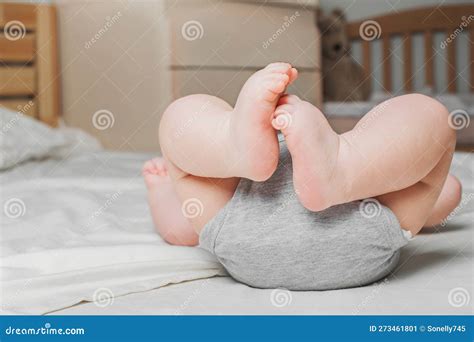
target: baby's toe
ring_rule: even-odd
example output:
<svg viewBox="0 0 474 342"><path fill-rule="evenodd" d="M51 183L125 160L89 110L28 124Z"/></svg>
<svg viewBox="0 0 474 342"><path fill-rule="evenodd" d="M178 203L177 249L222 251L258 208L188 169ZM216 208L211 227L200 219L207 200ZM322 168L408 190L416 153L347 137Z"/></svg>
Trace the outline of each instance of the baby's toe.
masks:
<svg viewBox="0 0 474 342"><path fill-rule="evenodd" d="M155 172L156 174L163 175L167 175L167 169L166 164L164 158L158 157L151 160L154 166Z"/></svg>
<svg viewBox="0 0 474 342"><path fill-rule="evenodd" d="M288 76L290 81L291 80L292 80L293 73L291 64L287 63L274 63L270 64L265 68L263 70L264 73L275 74L283 74Z"/></svg>
<svg viewBox="0 0 474 342"><path fill-rule="evenodd" d="M149 160L145 162L142 168L142 173L145 174L152 174L156 172L155 164L154 164L153 160Z"/></svg>
<svg viewBox="0 0 474 342"><path fill-rule="evenodd" d="M274 72L286 73L287 71L291 70L292 67L291 64L284 62L274 62L276 63L271 63L266 66L264 70L268 70Z"/></svg>
<svg viewBox="0 0 474 342"><path fill-rule="evenodd" d="M266 85L267 89L276 94L280 95L286 88L288 84L289 80L289 76L285 74L271 74L266 77L264 81Z"/></svg>
<svg viewBox="0 0 474 342"><path fill-rule="evenodd" d="M297 78L298 76L298 72L296 68L291 68L289 73L290 81L289 79L289 84L293 83Z"/></svg>
<svg viewBox="0 0 474 342"><path fill-rule="evenodd" d="M298 96L294 95L284 94L279 100L278 105L281 106L287 104L291 104L295 105L301 102L301 101Z"/></svg>

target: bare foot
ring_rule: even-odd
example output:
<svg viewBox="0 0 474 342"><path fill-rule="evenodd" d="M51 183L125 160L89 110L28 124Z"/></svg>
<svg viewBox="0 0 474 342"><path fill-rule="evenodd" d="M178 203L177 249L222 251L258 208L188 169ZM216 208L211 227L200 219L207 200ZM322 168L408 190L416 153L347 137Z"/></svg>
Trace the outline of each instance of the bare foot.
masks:
<svg viewBox="0 0 474 342"><path fill-rule="evenodd" d="M238 142L239 153L248 157L243 158L242 162L248 161L249 165L244 168L249 172L244 177L257 181L267 180L273 173L278 165L279 149L276 132L271 124L277 102L286 89L297 77L297 70L287 63L273 63L252 75L244 85L240 93L231 117L230 125L232 134L234 134L234 141Z"/></svg>
<svg viewBox="0 0 474 342"><path fill-rule="evenodd" d="M168 173L164 159L158 157L148 161L143 165L142 172L145 182L149 191L152 191L156 187L161 184L171 182Z"/></svg>
<svg viewBox="0 0 474 342"><path fill-rule="evenodd" d="M275 129L280 129L285 138L288 149L292 157L293 169L293 179L296 193L304 207L312 211L319 211L337 203L332 203L332 194L336 189L333 183L333 173L336 167L339 145L339 137L331 128L321 111L311 104L301 100L295 95L286 95L280 99L272 124Z"/></svg>
<svg viewBox="0 0 474 342"><path fill-rule="evenodd" d="M171 180L168 174L165 158L155 158L146 162L143 167L142 171L148 191L148 200L151 214L156 230L164 240L173 245L190 246L194 246L198 244L199 237L192 227L188 219L183 214L181 201L178 198Z"/></svg>

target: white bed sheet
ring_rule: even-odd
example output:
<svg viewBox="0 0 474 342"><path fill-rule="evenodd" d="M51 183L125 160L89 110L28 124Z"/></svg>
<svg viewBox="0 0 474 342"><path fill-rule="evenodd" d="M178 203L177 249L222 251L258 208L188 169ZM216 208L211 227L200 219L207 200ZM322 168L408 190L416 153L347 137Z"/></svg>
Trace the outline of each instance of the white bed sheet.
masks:
<svg viewBox="0 0 474 342"><path fill-rule="evenodd" d="M8 309L3 313L106 314L359 314L473 314L473 251L474 193L473 176L474 158L472 154L456 153L451 171L462 179L466 201L458 208L446 227L434 232L419 235L403 250L400 265L393 275L380 283L360 288L318 292L295 292L255 289L236 282L230 277L211 277L223 272L210 255L197 248L167 247L154 233L145 200L145 190L138 172L142 164L150 155L100 152L73 157L60 162L52 160L28 163L7 173L0 174L1 191L14 186L11 193L31 194L25 201L27 214L57 213L46 217L48 223L65 222L58 207L73 213L78 210L63 200L52 198L59 188L83 198L84 202L79 207L90 215L91 209L98 208L120 188L123 194L102 214L98 227L88 236L77 236L76 227L84 227L84 217L74 216L58 230L52 230L51 225L32 223L33 235L17 232L24 239L30 237L29 245L49 249L51 253L38 258L34 247L11 260L12 244L6 256L2 245L2 261L7 260L13 266L23 264L26 270L33 265L35 270L54 271L70 267L76 271L66 275L56 272L41 280L23 281L14 283L6 302ZM32 184L39 184L39 191L27 192ZM42 201L41 207L31 205L29 199ZM105 296L104 300L97 303L89 302L96 297ZM94 203L86 212L83 205ZM111 299L106 297L112 293L117 297ZM20 239L13 246L22 246ZM129 257L136 258L136 262L130 262Z"/></svg>
<svg viewBox="0 0 474 342"><path fill-rule="evenodd" d="M252 288L239 283L228 277L218 277L181 283L146 292L136 293L116 298L114 302L104 307L98 307L92 303L88 303L61 310L55 313L68 315L81 314L164 314L175 315L198 314L310 314L314 315L343 314L425 314L430 315L445 314L460 315L473 313L474 251L473 245L474 231L474 154L456 153L451 171L462 180L464 187L464 201L449 220L446 226L429 233L420 234L403 249L400 263L395 273L385 280L371 286L333 291L311 292L287 292L283 290L265 290Z"/></svg>
<svg viewBox="0 0 474 342"><path fill-rule="evenodd" d="M138 291L145 291L172 283L210 277L224 272L213 256L202 249L167 245L154 231L147 206L145 187L140 173L142 163L151 156L136 154L97 152L70 156L64 159L28 162L0 174L1 197L3 208L1 215L0 256L1 309L3 314L41 314L64 308L85 301L96 300L99 306L107 304L113 296L119 296Z"/></svg>

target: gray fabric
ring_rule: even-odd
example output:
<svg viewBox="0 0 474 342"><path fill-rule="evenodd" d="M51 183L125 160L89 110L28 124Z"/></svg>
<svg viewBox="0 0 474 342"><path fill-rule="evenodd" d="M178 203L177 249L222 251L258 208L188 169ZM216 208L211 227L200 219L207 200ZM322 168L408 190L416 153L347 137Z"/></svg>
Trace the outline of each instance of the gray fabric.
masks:
<svg viewBox="0 0 474 342"><path fill-rule="evenodd" d="M299 202L293 188L291 158L285 144L280 142L280 164L274 175L266 182L255 182L245 179L241 180L233 197L221 211L205 226L200 236L200 246L214 254L230 274L237 280L251 286L261 288L284 288L292 290L326 290L362 286L376 281L386 276L396 267L399 257L399 249L408 243L394 214L385 206L374 207L375 213L360 210L361 200L333 207L318 213L307 211Z"/></svg>

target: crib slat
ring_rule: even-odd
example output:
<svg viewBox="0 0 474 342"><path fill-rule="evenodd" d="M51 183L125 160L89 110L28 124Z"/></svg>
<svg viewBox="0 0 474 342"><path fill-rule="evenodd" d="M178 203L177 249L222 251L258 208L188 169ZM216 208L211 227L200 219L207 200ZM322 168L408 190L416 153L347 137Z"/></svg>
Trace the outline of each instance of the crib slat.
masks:
<svg viewBox="0 0 474 342"><path fill-rule="evenodd" d="M403 48L403 53L404 75L404 88L406 92L411 92L413 88L412 85L412 39L410 33L405 33L403 37L404 41Z"/></svg>
<svg viewBox="0 0 474 342"><path fill-rule="evenodd" d="M36 97L38 108L39 120L52 126L57 126L60 111L59 104L60 93L59 84L59 78L57 46L57 36L50 34L57 32L57 13L55 7L43 5L38 5L36 8L38 24L37 33L37 44L41 49L38 54L40 56L37 60L37 78L38 86L41 90Z"/></svg>
<svg viewBox="0 0 474 342"><path fill-rule="evenodd" d="M6 67L0 67L0 98L13 97L26 97L34 95L36 92L36 76L34 67L30 66L26 67L16 66L9 67L5 66Z"/></svg>
<svg viewBox="0 0 474 342"><path fill-rule="evenodd" d="M433 68L434 60L432 42L432 32L430 31L425 31L424 34L424 45L425 53L424 51L425 61L425 85L430 88L434 89L434 77Z"/></svg>
<svg viewBox="0 0 474 342"><path fill-rule="evenodd" d="M470 44L470 59L471 63L470 68L470 91L474 93L474 64L471 62L474 61L474 44ZM474 25L471 25L470 34L470 41L473 42L474 40Z"/></svg>
<svg viewBox="0 0 474 342"><path fill-rule="evenodd" d="M383 35L383 42L382 46L383 50L383 84L384 87L387 92L391 92L392 90L392 81L391 66L390 45L390 37L389 35L385 35L384 37Z"/></svg>
<svg viewBox="0 0 474 342"><path fill-rule="evenodd" d="M362 50L363 66L365 73L365 77L367 78L367 82L370 86L371 82L371 61L370 42L363 39L362 44Z"/></svg>
<svg viewBox="0 0 474 342"><path fill-rule="evenodd" d="M456 91L456 43L455 45L456 39L455 39L450 42L447 45L447 72L448 92L453 93L457 92ZM453 31L448 31L447 33L448 37L452 32Z"/></svg>

